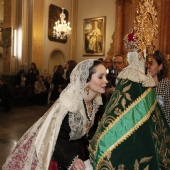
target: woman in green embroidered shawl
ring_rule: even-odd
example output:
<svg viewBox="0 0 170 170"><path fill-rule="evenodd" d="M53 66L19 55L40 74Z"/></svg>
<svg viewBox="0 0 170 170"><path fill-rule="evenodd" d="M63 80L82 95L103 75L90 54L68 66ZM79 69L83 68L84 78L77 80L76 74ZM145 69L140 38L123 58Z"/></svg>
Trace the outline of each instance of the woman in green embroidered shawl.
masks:
<svg viewBox="0 0 170 170"><path fill-rule="evenodd" d="M96 170L170 170L170 130L157 102L156 96L154 90L151 88L156 85L150 75L145 75L145 60L139 56L138 52L129 52L127 57L129 64L118 76L119 81L111 98L107 106L104 114L96 132L90 142L89 150L91 159L93 163L93 168Z"/></svg>

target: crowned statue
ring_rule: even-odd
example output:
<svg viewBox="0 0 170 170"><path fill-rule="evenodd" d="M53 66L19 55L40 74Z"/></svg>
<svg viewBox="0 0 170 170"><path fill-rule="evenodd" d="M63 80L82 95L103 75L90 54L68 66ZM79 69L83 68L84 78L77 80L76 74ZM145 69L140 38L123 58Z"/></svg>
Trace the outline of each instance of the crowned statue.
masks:
<svg viewBox="0 0 170 170"><path fill-rule="evenodd" d="M145 65L146 55L152 52L155 46L157 34L156 9L155 11L153 0L141 0L134 26L129 34L127 34L124 38L125 45L128 51L127 58L129 65L120 72L118 76L118 83L112 95L104 113L100 123L93 137L90 142L89 148L91 161L95 170L170 170L170 130L168 124L160 107L154 89L155 83L151 75L145 71ZM149 30L153 33L149 35L148 31L144 31L149 27L146 26L150 26Z"/></svg>

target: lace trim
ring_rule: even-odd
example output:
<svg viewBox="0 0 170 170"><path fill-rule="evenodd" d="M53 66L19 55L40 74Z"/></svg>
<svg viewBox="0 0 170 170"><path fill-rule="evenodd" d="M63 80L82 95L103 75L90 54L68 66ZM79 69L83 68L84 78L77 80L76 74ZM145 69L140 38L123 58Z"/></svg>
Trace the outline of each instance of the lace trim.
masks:
<svg viewBox="0 0 170 170"><path fill-rule="evenodd" d="M119 74L117 78L120 79L127 79L133 81L133 82L142 83L143 86L146 87L154 87L155 85L155 83L151 75L149 74L146 75L145 72L145 60L143 58L141 59L138 58L138 52L128 52L127 58L128 58L129 65L122 70Z"/></svg>
<svg viewBox="0 0 170 170"><path fill-rule="evenodd" d="M72 161L71 165L68 167L68 170L70 170L74 161L80 156L78 154Z"/></svg>
<svg viewBox="0 0 170 170"><path fill-rule="evenodd" d="M42 116L22 137L17 144L15 148L7 159L7 160L2 169L4 170L23 169L21 170L36 169L48 169L48 167L55 145L61 125L63 119L68 112L73 112L69 115L73 115L69 121L69 123L72 121L71 131L74 132L70 135L70 139L72 140L80 138L85 135L88 131L89 127L91 127L94 121L94 116L97 111L100 104L102 103L101 96L98 96L94 107L92 115L93 117L91 122L87 120L84 109L82 99L82 93L88 77L89 73L89 69L93 64L94 60L87 60L80 62L72 72L71 77L71 83L63 91L59 98L47 112L47 113ZM82 118L78 121L77 118Z"/></svg>

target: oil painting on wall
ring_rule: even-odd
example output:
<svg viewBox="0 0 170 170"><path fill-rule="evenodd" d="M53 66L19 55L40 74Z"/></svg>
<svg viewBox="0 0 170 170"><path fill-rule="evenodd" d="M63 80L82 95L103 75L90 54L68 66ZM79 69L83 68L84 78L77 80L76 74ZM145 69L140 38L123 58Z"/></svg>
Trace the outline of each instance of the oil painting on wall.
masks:
<svg viewBox="0 0 170 170"><path fill-rule="evenodd" d="M105 33L106 17L98 17L96 18L92 18L84 19L83 28L84 46L83 50L83 54L84 56L88 56L95 55L95 56L104 55L105 51Z"/></svg>

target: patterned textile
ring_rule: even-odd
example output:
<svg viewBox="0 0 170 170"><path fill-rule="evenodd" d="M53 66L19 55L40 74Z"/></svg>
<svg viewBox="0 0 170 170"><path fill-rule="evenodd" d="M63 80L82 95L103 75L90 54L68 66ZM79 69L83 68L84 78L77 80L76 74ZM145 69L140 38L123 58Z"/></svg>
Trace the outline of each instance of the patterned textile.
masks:
<svg viewBox="0 0 170 170"><path fill-rule="evenodd" d="M70 136L70 140L78 139L88 133L89 129L88 122L90 121L86 118L85 111L83 104L83 96L82 96L87 79L89 75L89 69L93 64L95 60L86 60L79 63L74 69L70 77L70 84L64 89L59 98L53 105L34 125L24 134L18 142L16 146L7 159L5 164L3 165L2 170L48 170L54 149L58 136L62 122L64 118L69 111L71 113L75 115L69 116L69 121L72 121L72 124L70 125L71 131ZM92 119L90 126L92 126L94 121L94 116L97 111L99 106L101 103L101 96L97 96L94 100L95 100L95 104L93 108L92 115ZM82 129L81 133L76 134L78 126L80 124Z"/></svg>
<svg viewBox="0 0 170 170"><path fill-rule="evenodd" d="M166 78L162 80L161 80L158 85L158 87L157 85L155 89L158 99L158 101L162 109L167 121L170 127L170 80Z"/></svg>
<svg viewBox="0 0 170 170"><path fill-rule="evenodd" d="M120 80L107 106L104 114L96 132L90 143L89 149L91 158L93 162L93 168L96 170L102 170L104 169L111 170L166 170L170 169L170 130L163 114L158 104L157 105L156 94L152 88L143 87L141 83L136 83L129 80Z"/></svg>
<svg viewBox="0 0 170 170"><path fill-rule="evenodd" d="M126 79L130 80L134 82L143 83L141 84L145 87L154 87L155 85L155 83L152 77L149 73L146 76L145 73L145 59L143 57L140 59L139 60L140 54L137 52L129 52L128 51L127 58L129 65L122 70L119 74L117 78L120 79Z"/></svg>

